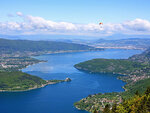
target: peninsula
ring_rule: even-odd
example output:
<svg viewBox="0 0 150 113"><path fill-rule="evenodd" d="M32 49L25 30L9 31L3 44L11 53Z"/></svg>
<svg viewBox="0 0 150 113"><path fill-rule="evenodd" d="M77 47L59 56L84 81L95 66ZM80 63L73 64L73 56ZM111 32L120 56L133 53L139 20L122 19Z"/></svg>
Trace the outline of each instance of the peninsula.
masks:
<svg viewBox="0 0 150 113"><path fill-rule="evenodd" d="M65 80L44 80L36 76L35 76L25 73L18 71L14 72L0 72L0 92L6 92L6 91L8 92L12 91L10 92L22 91L26 91L39 88L44 87L47 85L52 84L60 83L61 82L65 82Z"/></svg>
<svg viewBox="0 0 150 113"><path fill-rule="evenodd" d="M43 87L49 84L55 84L60 82L64 82L71 81L70 77L64 80L43 80L43 79L36 76L33 76L29 74L21 72L21 69L33 64L41 62L47 62L45 61L36 59L31 56L34 56L44 54L56 53L71 52L90 51L103 50L101 49L96 49L96 48L81 44L68 43L51 41L38 41L20 40L16 40L0 39L0 91L25 91L34 89L38 88Z"/></svg>
<svg viewBox="0 0 150 113"><path fill-rule="evenodd" d="M101 94L101 93L93 95L89 95L89 96L83 99L82 99L74 104L78 109L85 110L92 112L96 109L96 111L104 111L104 109L106 105L110 105L110 109L112 107L114 103L118 104L118 105L124 101L122 100L125 100L133 98L134 94L137 92L141 95L143 95L146 90L150 85L150 49L147 50L141 54L137 55L135 55L127 59L95 59L83 62L80 63L75 65L75 69L76 68L82 71L86 71L92 73L107 73L114 74L118 75L118 78L126 82L127 83L124 87L125 91L123 92L117 92Z"/></svg>

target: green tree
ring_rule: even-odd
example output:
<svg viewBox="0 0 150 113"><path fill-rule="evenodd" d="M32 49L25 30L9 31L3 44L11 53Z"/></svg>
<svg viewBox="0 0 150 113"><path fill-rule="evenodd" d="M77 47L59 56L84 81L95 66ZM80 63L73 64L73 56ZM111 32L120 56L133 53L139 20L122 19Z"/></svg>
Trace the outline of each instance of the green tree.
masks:
<svg viewBox="0 0 150 113"><path fill-rule="evenodd" d="M150 88L149 86L145 92L146 95L149 95L150 93Z"/></svg>
<svg viewBox="0 0 150 113"><path fill-rule="evenodd" d="M98 113L96 109L91 113Z"/></svg>
<svg viewBox="0 0 150 113"><path fill-rule="evenodd" d="M150 94L147 99L146 106L148 112L150 112Z"/></svg>
<svg viewBox="0 0 150 113"><path fill-rule="evenodd" d="M140 96L138 89L135 93L136 96Z"/></svg>
<svg viewBox="0 0 150 113"><path fill-rule="evenodd" d="M117 103L115 102L112 106L112 110L111 111L112 113L116 113L117 107Z"/></svg>
<svg viewBox="0 0 150 113"><path fill-rule="evenodd" d="M107 104L104 109L103 112L104 113L110 113L110 106L111 105Z"/></svg>

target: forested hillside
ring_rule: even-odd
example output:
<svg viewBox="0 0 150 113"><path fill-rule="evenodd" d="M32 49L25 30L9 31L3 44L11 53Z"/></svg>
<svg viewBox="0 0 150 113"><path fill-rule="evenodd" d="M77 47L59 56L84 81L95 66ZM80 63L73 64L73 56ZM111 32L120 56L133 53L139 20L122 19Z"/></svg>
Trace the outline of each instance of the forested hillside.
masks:
<svg viewBox="0 0 150 113"><path fill-rule="evenodd" d="M29 89L41 87L42 85L46 84L46 81L38 77L30 75L26 73L20 72L0 72L0 91L6 90L7 91L27 90Z"/></svg>
<svg viewBox="0 0 150 113"><path fill-rule="evenodd" d="M58 51L73 50L96 50L96 48L85 45L70 43L61 42L47 41L37 41L21 40L14 40L0 39L0 53L11 52L17 52L15 51L22 52L27 51L31 52L46 51Z"/></svg>

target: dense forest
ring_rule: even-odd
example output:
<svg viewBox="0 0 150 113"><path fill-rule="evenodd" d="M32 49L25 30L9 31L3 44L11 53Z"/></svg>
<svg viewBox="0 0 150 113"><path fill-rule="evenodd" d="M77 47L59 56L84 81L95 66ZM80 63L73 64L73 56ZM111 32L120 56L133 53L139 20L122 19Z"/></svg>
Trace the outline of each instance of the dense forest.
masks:
<svg viewBox="0 0 150 113"><path fill-rule="evenodd" d="M81 69L82 71L82 69L86 71L86 70L90 72L97 73L113 73L120 74L118 73L130 74L131 72L135 72L137 70L141 70L142 67L146 67L145 68L149 65L147 65L137 62L127 60L111 59L94 59L92 60L91 60L81 63L75 65L75 66L77 69Z"/></svg>
<svg viewBox="0 0 150 113"><path fill-rule="evenodd" d="M29 74L17 71L18 72L0 72L0 91L6 91L4 90L8 91L27 90L31 88L36 88L40 87L45 84L46 84L46 81L36 76L29 75Z"/></svg>

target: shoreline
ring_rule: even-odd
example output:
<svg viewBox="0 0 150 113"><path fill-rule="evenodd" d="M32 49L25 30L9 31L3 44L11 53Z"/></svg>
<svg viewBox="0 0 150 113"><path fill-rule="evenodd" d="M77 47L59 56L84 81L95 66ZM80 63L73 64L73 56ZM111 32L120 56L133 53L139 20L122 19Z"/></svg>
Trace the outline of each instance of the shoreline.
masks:
<svg viewBox="0 0 150 113"><path fill-rule="evenodd" d="M48 62L46 61L41 61L38 59L35 60L39 60L39 62L31 64L32 65L28 65L23 68L19 69L19 71L23 71L22 70L29 67L30 66L41 63ZM30 56L30 58L31 58L31 57Z"/></svg>
<svg viewBox="0 0 150 113"><path fill-rule="evenodd" d="M32 55L28 57L33 58L35 58L35 59L39 61L39 62L34 63L30 65L28 65L23 68L19 69L19 71L21 71L26 68L29 68L27 67L40 63L48 62L46 61L37 59L37 58L34 57L38 56L45 55L57 54L62 53L68 53L81 52L86 52L90 51L88 52L93 51L103 51L106 49L101 49L103 50L78 50L72 51L74 50L62 51L50 52L36 55Z"/></svg>
<svg viewBox="0 0 150 113"><path fill-rule="evenodd" d="M107 47L103 46L99 47L95 46L97 47L93 46L92 47L103 49L101 48L106 49L119 49L132 50L147 50L144 48L140 48L132 47L134 48L124 47Z"/></svg>
<svg viewBox="0 0 150 113"><path fill-rule="evenodd" d="M56 82L48 82L48 80L44 80L48 83L47 84L43 84L40 86L36 86L29 88L25 90L0 90L0 92L21 92L28 91L40 88L44 87L48 85L56 84L61 82L65 82L65 80L60 81ZM32 56L29 56L29 58L33 58L36 56L45 55L52 54L67 53L81 52L94 51L105 51L103 50L76 50L74 51L71 50L67 51L60 51L45 53ZM23 69L28 68L28 67L36 64L41 63L47 62L47 61L36 59L38 58L34 58L37 60L39 61L32 64L26 66L23 68L17 70L20 71L22 72ZM26 73L25 71L24 73Z"/></svg>
<svg viewBox="0 0 150 113"><path fill-rule="evenodd" d="M119 78L119 77L124 76L130 76L128 75L127 75L119 73L120 74L114 73L103 73L104 74L109 74L114 75L115 78L125 83L126 84L120 87L124 90L122 91L116 92L102 93L100 92L95 94L90 94L91 98L92 97L99 94L100 93L103 95L104 95L108 96L106 95L115 93L119 94L127 91L129 91L124 87L129 84L125 81ZM79 107L76 105L75 106L76 103L89 97L90 96L85 96L87 97L82 98L78 101L74 103L74 107L79 110L83 110L89 112L91 112L89 110L85 109L83 109ZM101 73L95 72L90 71L86 70L79 69L74 66L75 68L81 71L92 74L103 74ZM122 99L121 95L120 96ZM104 98L105 98L105 97L104 96ZM107 98L108 97L106 97L106 98ZM109 100L109 99L108 98L108 100ZM86 100L85 99L85 101L86 101ZM102 103L103 103L103 102L102 101Z"/></svg>
<svg viewBox="0 0 150 113"><path fill-rule="evenodd" d="M22 92L34 90L36 89L43 88L49 85L57 84L62 82L66 82L64 80L57 82L48 82L48 80L44 80L48 83L47 84L43 84L40 86L35 86L31 88L29 88L25 90L0 90L0 94L2 92Z"/></svg>
<svg viewBox="0 0 150 113"><path fill-rule="evenodd" d="M54 52L50 51L43 53L35 55L32 55L28 57L33 57L34 59L34 56L46 55L53 54L65 53L69 53L80 52L86 52L90 51L88 52L93 51L104 51L106 49L102 48L96 48L98 49L102 49L100 50L73 50L59 51L52 51Z"/></svg>
<svg viewBox="0 0 150 113"><path fill-rule="evenodd" d="M78 101L74 103L75 108L77 108L79 110L84 110L90 112L91 108L90 111L87 106L85 109L82 109L81 104L82 106L82 102L86 102L91 101L95 102L92 100L96 99L98 100L94 100L96 101L100 101L98 102L104 103L103 99L104 101L104 98L106 102L111 105L113 102L114 101L118 100L117 101L119 102L116 104L120 104L124 98L126 93L128 93L129 92L130 94L130 88L129 90L128 86L133 87L135 86L133 85L137 82L148 79L150 78L150 76L145 77L137 80L138 81L133 81L135 80L131 78L133 78L136 76L131 76L130 74L120 73L106 73L106 72L103 74L110 74L115 75L113 76L117 78L115 79L118 79L125 83L126 84L121 87L121 89L122 87L124 91L114 92L105 93L101 93L102 96L98 99L97 98L99 97L97 95L101 94L100 93L100 92L96 94L91 94L89 98L89 96L82 98ZM84 69L73 66L77 69L81 71L88 72L86 73L100 74L100 72L93 72L88 70L84 70ZM128 77L131 79L129 80L131 81L128 81L128 78L127 79L123 77ZM115 96L111 96L115 93L117 94ZM97 105L95 104L92 105L93 107ZM103 109L103 107L100 107L100 109ZM111 98L111 100L109 96L113 97ZM116 97L117 99L113 99Z"/></svg>

